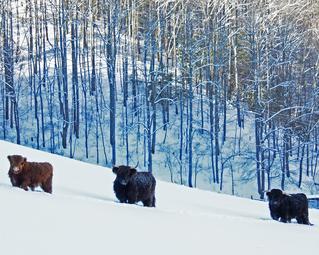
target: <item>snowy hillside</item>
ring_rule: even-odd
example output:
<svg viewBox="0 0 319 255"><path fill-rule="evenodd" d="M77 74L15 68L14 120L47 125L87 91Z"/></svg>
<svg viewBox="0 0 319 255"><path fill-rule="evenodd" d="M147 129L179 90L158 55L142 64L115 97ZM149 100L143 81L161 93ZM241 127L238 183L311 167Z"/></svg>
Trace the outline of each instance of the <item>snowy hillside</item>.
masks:
<svg viewBox="0 0 319 255"><path fill-rule="evenodd" d="M316 225L312 227L295 224L283 224L270 219L267 203L198 190L158 181L157 188L157 208L147 208L137 205L118 204L112 189L114 176L109 169L84 163L0 141L0 199L1 203L0 222L0 254L10 255L21 254L86 254L208 254L300 254L313 253L318 247L319 225L319 210L310 210L310 221ZM20 189L11 187L7 173L9 166L7 158L11 154L22 154L32 161L49 161L54 165L53 195L42 192L26 192Z"/></svg>

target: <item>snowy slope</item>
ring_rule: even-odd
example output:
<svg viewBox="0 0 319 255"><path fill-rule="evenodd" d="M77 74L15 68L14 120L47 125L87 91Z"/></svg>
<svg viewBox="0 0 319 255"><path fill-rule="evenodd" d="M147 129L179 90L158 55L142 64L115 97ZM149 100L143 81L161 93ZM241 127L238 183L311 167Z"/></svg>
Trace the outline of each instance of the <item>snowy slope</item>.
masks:
<svg viewBox="0 0 319 255"><path fill-rule="evenodd" d="M318 249L319 225L319 210L310 210L310 221L316 225L314 227L295 224L284 224L270 220L268 208L266 203L209 192L158 181L157 186L157 208L145 208L139 205L118 204L111 188L115 177L109 169L92 165L0 141L0 253L5 255L22 254L71 254L140 254L215 254L298 254L312 253ZM7 173L9 166L6 156L12 154L22 154L32 161L49 161L54 165L53 195L40 192L26 192L20 189L11 187Z"/></svg>

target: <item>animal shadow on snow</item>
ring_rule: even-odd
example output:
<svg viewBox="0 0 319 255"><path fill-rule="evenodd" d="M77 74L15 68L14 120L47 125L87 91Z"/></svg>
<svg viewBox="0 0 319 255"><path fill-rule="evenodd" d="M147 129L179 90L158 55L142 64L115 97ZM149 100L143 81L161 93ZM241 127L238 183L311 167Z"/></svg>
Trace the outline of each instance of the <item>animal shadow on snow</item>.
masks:
<svg viewBox="0 0 319 255"><path fill-rule="evenodd" d="M73 195L77 197L88 198L96 200L113 202L115 201L114 198L106 197L108 196L101 195L94 193L77 189L65 187L61 187L61 185L58 189L58 190L67 195Z"/></svg>

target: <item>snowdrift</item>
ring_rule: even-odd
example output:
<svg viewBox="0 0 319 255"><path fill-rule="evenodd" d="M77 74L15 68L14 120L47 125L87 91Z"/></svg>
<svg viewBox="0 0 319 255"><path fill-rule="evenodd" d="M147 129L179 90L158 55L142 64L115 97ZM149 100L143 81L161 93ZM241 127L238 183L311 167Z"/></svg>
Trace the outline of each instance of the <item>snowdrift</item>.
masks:
<svg viewBox="0 0 319 255"><path fill-rule="evenodd" d="M257 255L266 254L301 254L312 253L318 251L319 225L319 210L310 210L310 220L316 226L305 226L294 223L284 224L270 219L267 203L204 191L158 181L156 194L157 208L146 208L139 205L118 204L112 189L114 175L110 169L81 162L16 145L0 140L0 253L6 255L27 254L75 254L79 255L96 254L148 254L246 254ZM21 154L27 157L29 161L48 161L54 166L53 189L52 195L43 192L39 189L33 192L11 187L7 173L9 166L7 155Z"/></svg>

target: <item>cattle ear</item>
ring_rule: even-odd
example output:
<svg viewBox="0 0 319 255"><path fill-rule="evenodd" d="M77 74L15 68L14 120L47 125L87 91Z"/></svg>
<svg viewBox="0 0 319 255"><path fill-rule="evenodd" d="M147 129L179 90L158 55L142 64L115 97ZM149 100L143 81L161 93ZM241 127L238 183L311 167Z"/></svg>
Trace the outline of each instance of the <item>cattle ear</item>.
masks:
<svg viewBox="0 0 319 255"><path fill-rule="evenodd" d="M114 174L117 174L118 169L120 168L116 166L113 166L112 170Z"/></svg>
<svg viewBox="0 0 319 255"><path fill-rule="evenodd" d="M268 197L270 196L271 192L269 191L267 191L266 194Z"/></svg>
<svg viewBox="0 0 319 255"><path fill-rule="evenodd" d="M136 173L138 171L134 168L130 168L130 175L132 175Z"/></svg>
<svg viewBox="0 0 319 255"><path fill-rule="evenodd" d="M26 159L28 158L24 157L24 163L28 160Z"/></svg>
<svg viewBox="0 0 319 255"><path fill-rule="evenodd" d="M7 157L10 162L11 162L11 156L9 154Z"/></svg>

